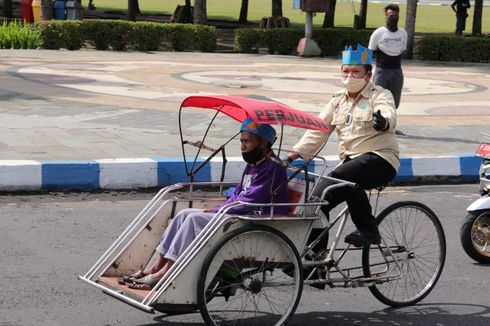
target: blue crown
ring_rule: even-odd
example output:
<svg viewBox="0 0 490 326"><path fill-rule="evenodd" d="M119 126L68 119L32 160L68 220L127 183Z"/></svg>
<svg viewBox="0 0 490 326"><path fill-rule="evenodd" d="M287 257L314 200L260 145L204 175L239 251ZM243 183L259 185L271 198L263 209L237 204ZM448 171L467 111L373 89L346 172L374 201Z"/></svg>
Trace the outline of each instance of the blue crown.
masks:
<svg viewBox="0 0 490 326"><path fill-rule="evenodd" d="M342 64L351 65L357 65L372 64L372 50L366 48L359 44L357 46L357 50L353 51L351 46L347 47L347 45L342 53Z"/></svg>

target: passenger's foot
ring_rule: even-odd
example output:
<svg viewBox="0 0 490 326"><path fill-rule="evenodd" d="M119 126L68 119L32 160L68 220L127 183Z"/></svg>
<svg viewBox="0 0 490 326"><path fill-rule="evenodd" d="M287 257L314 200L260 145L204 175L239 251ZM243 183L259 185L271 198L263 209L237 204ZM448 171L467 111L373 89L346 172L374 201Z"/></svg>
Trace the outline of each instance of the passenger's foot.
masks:
<svg viewBox="0 0 490 326"><path fill-rule="evenodd" d="M133 280L141 278L146 276L147 274L141 270L140 270L135 273L131 275L123 276L122 277L118 279L118 283L122 285L126 284L127 283L132 283L133 281Z"/></svg>
<svg viewBox="0 0 490 326"><path fill-rule="evenodd" d="M369 231L363 230L362 232L358 230L355 231L349 234L345 237L345 241L346 243L351 244L357 247L360 247L372 244L380 244L381 242L381 238L378 230L376 228L375 230Z"/></svg>
<svg viewBox="0 0 490 326"><path fill-rule="evenodd" d="M395 132L396 135L402 136L406 136L406 135L403 131L396 129Z"/></svg>
<svg viewBox="0 0 490 326"><path fill-rule="evenodd" d="M150 274L142 278L137 279L133 280L133 282L127 284L129 288L141 290L150 290L154 288L157 283L158 283L159 279L154 276Z"/></svg>

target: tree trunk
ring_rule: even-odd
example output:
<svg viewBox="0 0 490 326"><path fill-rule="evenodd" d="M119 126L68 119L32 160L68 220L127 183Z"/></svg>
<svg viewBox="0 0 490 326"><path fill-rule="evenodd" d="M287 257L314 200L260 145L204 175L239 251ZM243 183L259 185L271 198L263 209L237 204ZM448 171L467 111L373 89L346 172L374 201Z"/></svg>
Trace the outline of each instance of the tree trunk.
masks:
<svg viewBox="0 0 490 326"><path fill-rule="evenodd" d="M205 24L207 23L206 4L206 0L195 0L194 3L194 23L197 24Z"/></svg>
<svg viewBox="0 0 490 326"><path fill-rule="evenodd" d="M415 24L416 18L417 4L418 0L407 0L405 27L407 34L407 49L405 55L406 58L411 59L413 58L413 53Z"/></svg>
<svg viewBox="0 0 490 326"><path fill-rule="evenodd" d="M130 21L136 21L136 16L139 12L139 5L138 0L128 0L128 10L127 19Z"/></svg>
<svg viewBox="0 0 490 326"><path fill-rule="evenodd" d="M12 4L12 0L3 0L2 16L4 17L11 18L13 17L13 11Z"/></svg>
<svg viewBox="0 0 490 326"><path fill-rule="evenodd" d="M40 20L49 20L53 18L53 5L51 1L52 0L41 0L40 7Z"/></svg>
<svg viewBox="0 0 490 326"><path fill-rule="evenodd" d="M475 0L474 3L474 14L473 18L472 35L475 36L479 36L481 35L482 23L483 0Z"/></svg>
<svg viewBox="0 0 490 326"><path fill-rule="evenodd" d="M282 0L272 0L272 17L281 17L283 16L282 7Z"/></svg>
<svg viewBox="0 0 490 326"><path fill-rule="evenodd" d="M366 27L367 13L368 1L366 0L361 0L359 13L360 19L358 29L365 29Z"/></svg>
<svg viewBox="0 0 490 326"><path fill-rule="evenodd" d="M336 2L338 0L327 0L327 11L325 14L325 15L322 27L325 28L334 28L334 21Z"/></svg>
<svg viewBox="0 0 490 326"><path fill-rule="evenodd" d="M246 23L248 19L248 12L249 0L242 0L241 3L241 7L240 11L239 20L237 20L241 23Z"/></svg>

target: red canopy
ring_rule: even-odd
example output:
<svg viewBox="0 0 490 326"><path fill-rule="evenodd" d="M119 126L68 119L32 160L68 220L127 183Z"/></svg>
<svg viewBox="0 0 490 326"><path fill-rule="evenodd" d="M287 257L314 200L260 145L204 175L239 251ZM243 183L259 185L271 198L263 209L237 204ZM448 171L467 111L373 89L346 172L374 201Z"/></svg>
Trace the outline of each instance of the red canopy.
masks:
<svg viewBox="0 0 490 326"><path fill-rule="evenodd" d="M268 101L236 96L225 96L218 95L216 96L192 96L188 97L182 102L181 107L193 107L219 110L227 115L240 122L249 117L255 122L261 124L281 124L288 125L300 128L317 130L326 132L330 132L329 128L323 120L315 116L273 101Z"/></svg>

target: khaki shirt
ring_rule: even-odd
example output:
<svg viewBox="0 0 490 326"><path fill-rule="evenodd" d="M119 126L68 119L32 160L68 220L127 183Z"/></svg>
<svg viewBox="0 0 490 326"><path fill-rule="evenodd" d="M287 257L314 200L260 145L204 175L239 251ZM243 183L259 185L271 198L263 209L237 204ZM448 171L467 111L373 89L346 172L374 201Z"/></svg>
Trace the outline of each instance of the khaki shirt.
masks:
<svg viewBox="0 0 490 326"><path fill-rule="evenodd" d="M325 133L320 131L308 130L294 147L295 151L311 154L315 153L328 138L331 132L335 129L338 135L338 142L339 156L342 161L348 157L353 158L369 152L374 153L386 160L397 170L400 166L398 143L395 133L396 121L396 112L392 94L387 90L370 82L355 100L349 97L346 89L339 90L321 112L318 117L323 119L330 128L330 133ZM372 127L373 112L379 111L389 122L389 129L385 131L377 131Z"/></svg>

